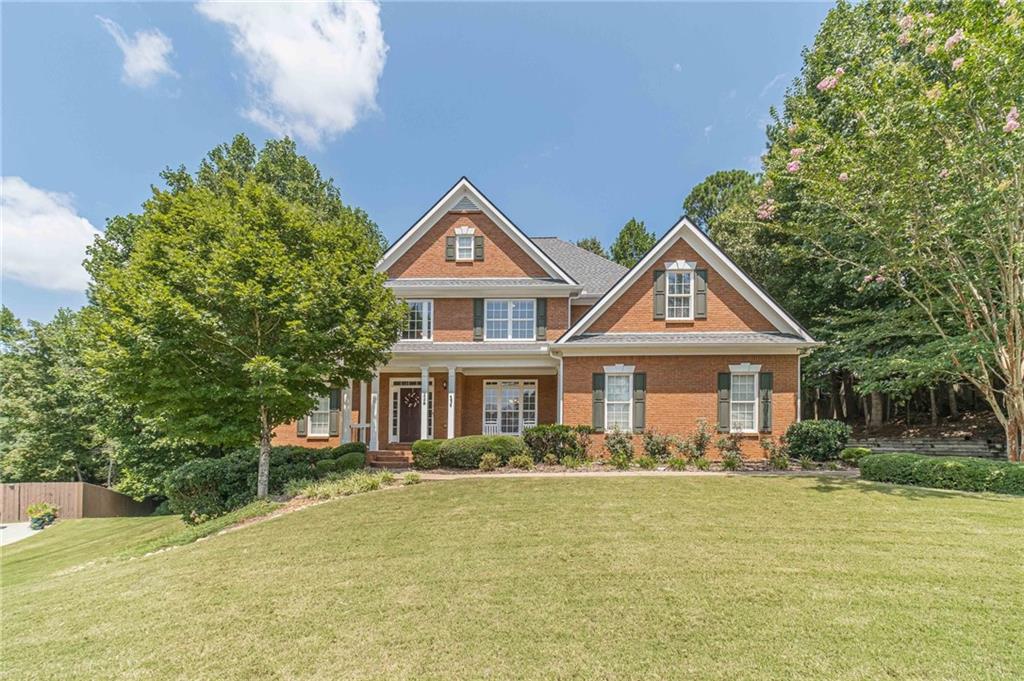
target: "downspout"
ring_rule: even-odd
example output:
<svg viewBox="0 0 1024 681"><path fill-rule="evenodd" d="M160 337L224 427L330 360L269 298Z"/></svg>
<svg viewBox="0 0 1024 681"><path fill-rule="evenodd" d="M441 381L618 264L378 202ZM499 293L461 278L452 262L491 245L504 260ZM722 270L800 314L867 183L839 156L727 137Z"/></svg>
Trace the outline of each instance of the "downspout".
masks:
<svg viewBox="0 0 1024 681"><path fill-rule="evenodd" d="M559 425L564 424L563 411L564 374L564 364L563 357L560 352L556 355L553 351L551 356L556 356L559 363L557 382L557 391L558 395L557 410L557 421Z"/></svg>

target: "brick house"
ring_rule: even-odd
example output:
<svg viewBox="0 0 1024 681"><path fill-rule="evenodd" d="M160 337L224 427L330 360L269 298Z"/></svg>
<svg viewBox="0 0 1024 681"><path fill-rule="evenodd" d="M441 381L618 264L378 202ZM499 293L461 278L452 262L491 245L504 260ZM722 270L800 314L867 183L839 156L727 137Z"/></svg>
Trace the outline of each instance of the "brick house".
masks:
<svg viewBox="0 0 1024 681"><path fill-rule="evenodd" d="M704 418L720 432L741 433L745 458L761 458L760 437L781 434L799 415L800 358L818 343L686 217L677 222L636 266L629 270L558 238L529 238L466 178L461 179L385 252L377 268L389 275L387 286L409 305L409 317L387 365L370 381L332 390L307 418L277 429L275 443L329 446L358 439L367 443L372 460L393 461L407 457L413 440L479 434L515 433L539 423L592 424L601 433L616 429L638 433L646 429L685 436Z"/></svg>

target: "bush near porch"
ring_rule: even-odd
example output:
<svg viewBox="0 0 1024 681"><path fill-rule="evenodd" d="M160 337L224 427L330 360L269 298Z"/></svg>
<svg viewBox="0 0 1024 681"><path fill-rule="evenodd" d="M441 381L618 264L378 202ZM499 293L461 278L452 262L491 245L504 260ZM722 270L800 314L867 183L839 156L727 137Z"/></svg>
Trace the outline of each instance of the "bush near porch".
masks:
<svg viewBox="0 0 1024 681"><path fill-rule="evenodd" d="M182 515L186 522L195 523L225 514L250 502L255 498L258 461L258 449L245 448L216 459L201 459L190 461L167 474L164 487L171 511ZM365 467L366 444L356 441L332 448L311 448L295 446L281 446L272 448L270 460L270 494L281 494L289 481L299 479L317 479L331 473Z"/></svg>
<svg viewBox="0 0 1024 681"><path fill-rule="evenodd" d="M543 424L526 429L523 434L523 441L535 463L542 463L548 455L553 455L560 464L568 457L576 459L586 459L591 439L594 429L590 426L573 426L558 424Z"/></svg>
<svg viewBox="0 0 1024 681"><path fill-rule="evenodd" d="M412 444L413 463L416 468L427 469L439 467L477 469L483 454L490 452L496 454L500 460L502 465L506 464L511 457L528 453L522 438L508 435L472 435L452 439L434 440L419 440Z"/></svg>

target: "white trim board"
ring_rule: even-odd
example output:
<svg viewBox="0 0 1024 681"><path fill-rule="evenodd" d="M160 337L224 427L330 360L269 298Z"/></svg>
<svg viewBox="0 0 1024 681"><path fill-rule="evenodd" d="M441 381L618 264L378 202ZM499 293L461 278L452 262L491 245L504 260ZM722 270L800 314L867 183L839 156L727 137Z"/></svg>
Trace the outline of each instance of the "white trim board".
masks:
<svg viewBox="0 0 1024 681"><path fill-rule="evenodd" d="M784 310L725 254L714 242L687 218L683 217L669 230L647 254L632 268L575 324L556 341L555 345L563 345L571 338L585 331L597 318L655 262L662 258L667 250L681 238L696 251L712 270L728 283L780 331L797 335L808 342L815 342L798 322Z"/></svg>
<svg viewBox="0 0 1024 681"><path fill-rule="evenodd" d="M443 196L410 228L393 244L386 250L376 267L377 271L386 271L425 233L442 217L453 209L459 202L468 197L501 229L551 276L561 279L570 284L579 284L552 260L481 193L464 175L447 193Z"/></svg>

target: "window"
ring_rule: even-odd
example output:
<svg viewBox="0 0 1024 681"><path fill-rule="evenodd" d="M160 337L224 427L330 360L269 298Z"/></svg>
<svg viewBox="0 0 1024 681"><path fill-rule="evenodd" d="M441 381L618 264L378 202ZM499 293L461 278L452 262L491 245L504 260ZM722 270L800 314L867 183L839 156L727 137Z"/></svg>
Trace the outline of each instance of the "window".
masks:
<svg viewBox="0 0 1024 681"><path fill-rule="evenodd" d="M534 340L536 331L535 312L535 299L514 299L512 300L485 300L485 340Z"/></svg>
<svg viewBox="0 0 1024 681"><path fill-rule="evenodd" d="M632 382L633 376L629 374L606 374L605 419L605 429L609 431L632 431Z"/></svg>
<svg viewBox="0 0 1024 681"><path fill-rule="evenodd" d="M688 320L693 319L693 272L681 272L669 271L667 275L667 294L666 298L667 308L666 318L670 320Z"/></svg>
<svg viewBox="0 0 1024 681"><path fill-rule="evenodd" d="M308 435L314 437L325 437L329 435L330 407L330 396L318 397L318 402L314 409L309 415Z"/></svg>
<svg viewBox="0 0 1024 681"><path fill-rule="evenodd" d="M472 261L474 258L474 237L471 233L470 235L456 235L456 261Z"/></svg>
<svg viewBox="0 0 1024 681"><path fill-rule="evenodd" d="M430 340L432 336L432 310L433 306L431 300L406 300L408 311L401 335L402 340Z"/></svg>
<svg viewBox="0 0 1024 681"><path fill-rule="evenodd" d="M756 432L757 394L757 373L732 373L730 391L730 432L745 433Z"/></svg>
<svg viewBox="0 0 1024 681"><path fill-rule="evenodd" d="M537 382L530 380L526 381L504 380L490 380L484 382L484 398L483 431L484 435L521 435L524 429L537 425Z"/></svg>

